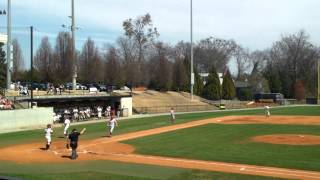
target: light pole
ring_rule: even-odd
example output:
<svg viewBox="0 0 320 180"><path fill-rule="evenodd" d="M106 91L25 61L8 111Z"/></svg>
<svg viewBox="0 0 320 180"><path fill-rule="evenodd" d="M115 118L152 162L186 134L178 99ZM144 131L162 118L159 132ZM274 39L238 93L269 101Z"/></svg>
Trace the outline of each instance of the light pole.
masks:
<svg viewBox="0 0 320 180"><path fill-rule="evenodd" d="M8 0L7 3L7 90L9 90L11 85L11 75L12 67L11 44L11 0Z"/></svg>
<svg viewBox="0 0 320 180"><path fill-rule="evenodd" d="M76 90L76 86L77 72L77 65L75 51L75 29L76 29L75 25L75 21L74 4L74 0L72 0L71 3L71 15L72 23L71 27L72 37L72 51L73 67L73 71L72 82L73 90Z"/></svg>
<svg viewBox="0 0 320 180"><path fill-rule="evenodd" d="M71 0L71 16L67 16L70 18L71 18L71 26L66 26L68 25L62 24L63 29L64 28L70 28L71 32L72 46L72 57L71 57L73 62L72 73L73 71L72 78L72 89L75 90L76 90L76 86L77 70L76 54L75 49L75 30L76 30L79 28L75 26L75 21L74 4L74 0Z"/></svg>
<svg viewBox="0 0 320 180"><path fill-rule="evenodd" d="M190 30L191 46L191 61L190 65L191 70L190 89L190 96L192 102L193 99L193 92L194 80L193 63L193 5L192 0L190 0Z"/></svg>

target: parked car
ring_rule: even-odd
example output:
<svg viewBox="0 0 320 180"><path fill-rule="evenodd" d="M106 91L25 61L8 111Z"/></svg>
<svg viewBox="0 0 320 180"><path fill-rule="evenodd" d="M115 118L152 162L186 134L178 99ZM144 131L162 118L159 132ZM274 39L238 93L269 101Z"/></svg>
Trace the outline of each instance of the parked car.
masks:
<svg viewBox="0 0 320 180"><path fill-rule="evenodd" d="M79 83L76 83L76 90L86 90L89 89L85 86ZM71 90L73 89L73 84L71 83L66 83L65 86L66 89Z"/></svg>
<svg viewBox="0 0 320 180"><path fill-rule="evenodd" d="M112 92L117 89L117 86L113 85L108 85L107 88L107 92Z"/></svg>
<svg viewBox="0 0 320 180"><path fill-rule="evenodd" d="M100 84L94 84L95 87L101 92L106 92L107 90L107 89L106 85Z"/></svg>

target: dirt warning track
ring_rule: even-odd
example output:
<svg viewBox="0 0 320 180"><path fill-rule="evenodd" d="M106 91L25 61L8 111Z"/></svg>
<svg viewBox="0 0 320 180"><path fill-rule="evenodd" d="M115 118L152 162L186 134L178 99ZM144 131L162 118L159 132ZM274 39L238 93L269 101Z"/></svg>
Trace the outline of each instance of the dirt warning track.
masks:
<svg viewBox="0 0 320 180"><path fill-rule="evenodd" d="M241 124L257 123L270 124L313 124L320 125L320 117L312 117L296 116L292 117L286 116L273 116L269 118L262 116L230 116L226 117L216 118L196 121L153 129L119 135L111 138L106 137L88 141L80 140L78 151L80 157L75 161L69 160L70 152L71 151L65 148L65 141L53 142L51 150L47 151L43 151L44 142L18 145L2 148L0 150L0 160L13 161L19 163L51 163L56 162L77 163L78 161L101 160L109 160L133 163L155 165L174 167L203 170L256 175L296 179L311 179L320 180L320 172L298 170L249 165L230 163L208 161L194 160L178 158L142 155L134 154L134 147L124 144L118 143L121 141L172 131L180 129L193 127L203 125L210 123Z"/></svg>

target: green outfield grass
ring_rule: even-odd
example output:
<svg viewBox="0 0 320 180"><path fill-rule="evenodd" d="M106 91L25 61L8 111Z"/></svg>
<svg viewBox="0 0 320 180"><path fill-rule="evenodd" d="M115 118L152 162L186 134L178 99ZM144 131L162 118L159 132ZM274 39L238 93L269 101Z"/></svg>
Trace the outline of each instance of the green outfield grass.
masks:
<svg viewBox="0 0 320 180"><path fill-rule="evenodd" d="M251 137L262 135L277 134L301 134L320 135L320 126L290 125L251 124L209 124L205 125L151 136L125 141L125 143L132 145L136 148L136 153L141 154L145 154L176 157L193 159L217 161L259 165L299 169L320 171L320 145L308 145L304 146L290 145L279 145L263 143L258 143L250 141Z"/></svg>
<svg viewBox="0 0 320 180"><path fill-rule="evenodd" d="M160 127L167 126L171 125L170 120L169 113L168 116L161 116L151 117L132 119L122 120L119 124L121 125L115 129L114 134L116 135L131 132L150 129ZM226 111L212 112L200 113L180 114L176 115L177 120L175 124L183 123L198 120L217 117L235 115L263 115L265 110L259 109L255 110L231 111ZM44 135L43 130L32 130L30 131L26 131L16 132L12 133L0 134L0 147L15 144L27 143L32 142L38 142L44 139ZM298 106L296 107L286 107L272 108L271 111L272 115L297 115L316 116L320 116L320 106ZM70 129L75 128L81 129L85 127L87 128L87 133L80 139L90 139L99 138L105 136L107 131L106 123L100 121L99 123L76 125L71 124ZM54 130L53 141L61 139L59 138L63 133L63 128L55 128Z"/></svg>
<svg viewBox="0 0 320 180"><path fill-rule="evenodd" d="M82 162L62 164L55 164L51 163L45 164L19 164L1 161L0 164L0 175L10 175L27 179L115 179L201 179L224 179L228 180L235 179L274 179L272 178L267 178L234 174L230 174L190 170L146 165L140 165L107 161L100 161ZM171 125L169 116L162 116L134 119L124 120L120 121L120 126L115 129L115 135ZM10 145L44 141L44 135L43 130L34 130L4 134L0 134L0 147L4 147ZM232 115L261 115L264 113L262 109L256 110L234 111L225 111L206 113L202 113L182 114L176 115L177 119L176 124L197 120L216 117ZM313 115L320 116L320 106L307 106L305 107L291 107L270 109L272 114L283 115ZM77 125L71 125L71 128L75 127L79 129L86 127L88 132L80 138L83 139L93 139L103 137L106 133L106 128L105 123L100 123ZM62 135L63 128L54 128L55 133L52 141L63 140L58 137ZM191 157L189 153L184 157ZM198 131L192 128L187 130ZM300 130L300 125L295 128ZM159 136L167 136L167 133ZM152 138L158 136L153 136L145 138ZM179 141L183 140L179 137ZM138 139L133 141L140 141Z"/></svg>
<svg viewBox="0 0 320 180"><path fill-rule="evenodd" d="M93 180L108 179L123 180L134 179L132 180L157 179L181 180L190 179L212 179L235 180L246 180L250 179L257 180L276 180L281 178L276 178L256 176L227 173L202 171L177 168L165 167L149 165L144 165L107 161L89 161L91 162L70 163L64 164L60 163L42 164L18 164L7 162L1 162L0 167L0 176L5 176L16 177L33 180L70 180L74 179L81 180L86 180L88 179Z"/></svg>

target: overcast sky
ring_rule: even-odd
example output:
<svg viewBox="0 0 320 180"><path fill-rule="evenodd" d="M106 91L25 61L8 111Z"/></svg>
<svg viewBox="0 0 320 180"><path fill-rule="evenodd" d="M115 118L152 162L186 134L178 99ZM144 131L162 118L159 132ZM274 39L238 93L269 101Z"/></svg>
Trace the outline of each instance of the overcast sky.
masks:
<svg viewBox="0 0 320 180"><path fill-rule="evenodd" d="M233 39L238 43L252 50L269 48L275 40L279 40L282 34L295 33L303 29L310 35L312 42L319 46L320 38L320 11L320 0L193 0L194 10L194 37L195 41L212 36L227 39ZM160 40L173 44L181 40L190 41L190 0L75 0L76 25L81 28L77 33L77 49L81 48L82 44L87 37L91 37L100 45L107 43L114 43L117 38L123 34L122 25L123 20L150 13L155 27L157 27L160 34ZM51 37L53 43L58 31L63 31L62 24L70 24L71 4L71 0L12 0L12 24L17 27L34 26L36 30L35 34L38 38L36 42L44 35ZM15 28L14 36L24 36L28 38L26 29L20 28ZM0 9L6 9L7 0L0 0ZM5 16L0 16L0 22L1 26L5 26L6 20ZM3 28L0 29L3 33Z"/></svg>

